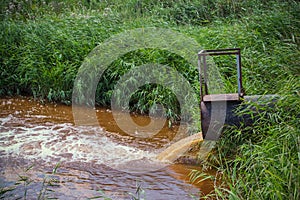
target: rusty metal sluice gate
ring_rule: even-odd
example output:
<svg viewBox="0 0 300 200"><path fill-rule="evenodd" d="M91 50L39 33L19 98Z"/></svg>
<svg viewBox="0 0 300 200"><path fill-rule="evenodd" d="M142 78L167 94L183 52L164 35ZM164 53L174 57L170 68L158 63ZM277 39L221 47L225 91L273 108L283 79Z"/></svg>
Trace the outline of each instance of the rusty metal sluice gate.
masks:
<svg viewBox="0 0 300 200"><path fill-rule="evenodd" d="M203 138L209 140L217 140L222 132L224 125L236 125L238 126L242 124L246 125L250 125L254 122L254 118L248 114L241 115L237 115L235 111L238 108L243 108L243 102L256 102L263 105L271 105L279 97L276 95L258 95L246 96L243 88L242 79L241 49L237 48L230 48L232 49L203 50L198 53L198 66L200 82L200 95L201 101L200 105L201 115L201 126ZM209 81L210 74L217 73L216 71L209 71L208 58L215 56L225 56L235 56L236 62L236 70L237 90L233 93L210 93L209 89L215 87L209 87L210 83L215 81L214 85L218 84L218 80L213 76L215 79Z"/></svg>

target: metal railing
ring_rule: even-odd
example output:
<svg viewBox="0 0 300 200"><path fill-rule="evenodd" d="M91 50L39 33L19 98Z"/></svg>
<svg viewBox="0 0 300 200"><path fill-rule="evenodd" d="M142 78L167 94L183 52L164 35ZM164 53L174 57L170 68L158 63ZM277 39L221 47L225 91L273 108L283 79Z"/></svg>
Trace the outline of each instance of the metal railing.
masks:
<svg viewBox="0 0 300 200"><path fill-rule="evenodd" d="M204 96L209 94L207 83L208 79L207 74L207 56L213 56L232 55L236 55L236 59L237 79L237 83L238 87L237 94L238 99L242 98L244 94L242 83L241 55L240 50L239 48L232 48L228 49L208 50L201 50L198 54L198 67L200 78L200 89L201 101L205 101ZM220 97L221 93L219 96L215 96L215 98L208 98L211 99L215 99L224 100L228 99L228 100L233 99L235 99L229 96L233 96L232 94L228 94L228 95L224 94L223 93L224 97Z"/></svg>

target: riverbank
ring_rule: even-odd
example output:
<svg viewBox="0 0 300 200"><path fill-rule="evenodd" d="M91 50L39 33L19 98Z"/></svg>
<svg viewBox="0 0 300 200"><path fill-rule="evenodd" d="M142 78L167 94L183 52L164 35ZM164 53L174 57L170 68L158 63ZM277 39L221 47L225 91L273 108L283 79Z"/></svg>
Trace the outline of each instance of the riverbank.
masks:
<svg viewBox="0 0 300 200"><path fill-rule="evenodd" d="M105 2L89 1L78 2L57 0L44 2L22 1L5 1L1 5L0 62L1 66L0 81L0 96L29 95L40 101L61 102L65 104L71 104L72 91L74 79L81 64L90 51L105 40L118 33L136 28L157 27L171 29L195 39L203 49L213 49L237 47L241 48L244 86L247 95L278 94L283 98L272 108L258 108L263 110L259 120L251 127L229 127L206 162L201 164L206 168L211 167L218 171L225 184L216 186L212 195L222 198L255 199L299 199L300 162L298 154L300 149L299 100L300 83L299 78L299 36L300 32L299 17L299 3L291 0L287 1L276 0L272 1L195 1L191 0L183 1L118 1ZM125 55L113 62L100 81L96 96L96 105L109 106L113 88L118 79L132 67L152 62L172 66L186 77L197 93L199 89L197 72L194 67L178 55L160 49L142 49ZM131 111L147 115L154 101L160 103L170 110L166 114L174 125L180 118L180 107L171 92L161 87L149 86L136 93L131 103ZM230 78L232 73L229 60L215 59L215 63L220 67L220 72L223 76L226 89L230 90L235 87L235 81ZM158 93L167 98L160 98Z"/></svg>

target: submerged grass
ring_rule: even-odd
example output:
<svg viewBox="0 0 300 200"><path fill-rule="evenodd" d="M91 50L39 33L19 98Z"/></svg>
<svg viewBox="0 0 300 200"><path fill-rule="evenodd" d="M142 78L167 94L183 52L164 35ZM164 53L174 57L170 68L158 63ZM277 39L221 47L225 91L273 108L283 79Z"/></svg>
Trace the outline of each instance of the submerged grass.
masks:
<svg viewBox="0 0 300 200"><path fill-rule="evenodd" d="M56 198L50 197L54 193L56 188L59 187L59 181L55 176L59 167L60 167L60 163L57 163L53 169L51 175L42 175L44 176L42 181L37 181L33 179L29 173L29 172L34 170L35 167L33 163L32 165L26 167L20 174L17 174L19 178L18 179L14 184L14 185L8 187L4 187L0 184L0 199L5 199L10 198L13 196L17 199L23 199L25 200L29 198L30 199L34 198L38 200L47 199L58 199ZM40 185L39 190L35 192L37 193L32 192L32 185Z"/></svg>
<svg viewBox="0 0 300 200"><path fill-rule="evenodd" d="M69 0L27 1L19 0L11 1L5 0L0 5L0 62L1 66L0 79L0 96L11 95L31 95L38 99L43 99L70 104L74 79L83 60L93 48L113 35L129 29L144 27L156 27L169 28L196 39L199 44L199 49L212 49L234 47L242 48L243 82L247 94L279 94L283 97L271 108L260 107L263 111L253 127L231 127L226 131L206 164L217 169L225 185L216 186L215 191L211 196L229 199L299 199L300 162L299 151L300 142L299 129L299 86L300 65L299 60L300 6L298 1L289 0L285 1L278 0L232 1L188 0L172 1L129 0L99 1L92 0L80 1ZM199 90L197 70L178 55L157 49L143 49L125 55L114 62L107 71L99 83L96 96L96 104L109 107L112 90L121 75L131 68L149 62L164 64L173 67L184 75L195 89ZM166 115L174 122L181 119L180 109L173 94L166 89L155 85L147 85L133 95L130 105L132 111L147 114L153 102L158 102L168 107ZM216 60L228 91L236 87L230 67L230 62L225 59Z"/></svg>

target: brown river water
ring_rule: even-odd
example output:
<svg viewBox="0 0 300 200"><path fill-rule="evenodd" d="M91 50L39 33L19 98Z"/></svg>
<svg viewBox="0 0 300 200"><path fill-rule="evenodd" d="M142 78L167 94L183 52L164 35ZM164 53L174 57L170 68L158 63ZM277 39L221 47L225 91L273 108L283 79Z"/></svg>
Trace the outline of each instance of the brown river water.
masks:
<svg viewBox="0 0 300 200"><path fill-rule="evenodd" d="M171 142L176 134L177 127L169 128L166 124L159 133L150 138L141 138L126 134L117 125L109 109L99 108L95 110L100 125L90 126L75 126L71 106L47 103L43 104L28 98L0 98L0 191L9 190L0 196L5 199L17 199L27 197L27 199L37 199L39 195L44 198L69 199L87 199L92 198L105 199L104 197L112 199L134 199L133 197L150 200L187 199L199 199L199 193L206 194L212 190L212 182L205 181L198 184L191 184L188 175L193 169L202 170L195 166L184 164L163 164L156 160L157 150ZM149 124L149 116L132 116L133 121L141 126ZM155 170L146 170L151 166L156 166ZM53 174L54 169L59 163L59 166ZM122 170L128 167L131 171ZM131 170L136 169L137 174Z"/></svg>

